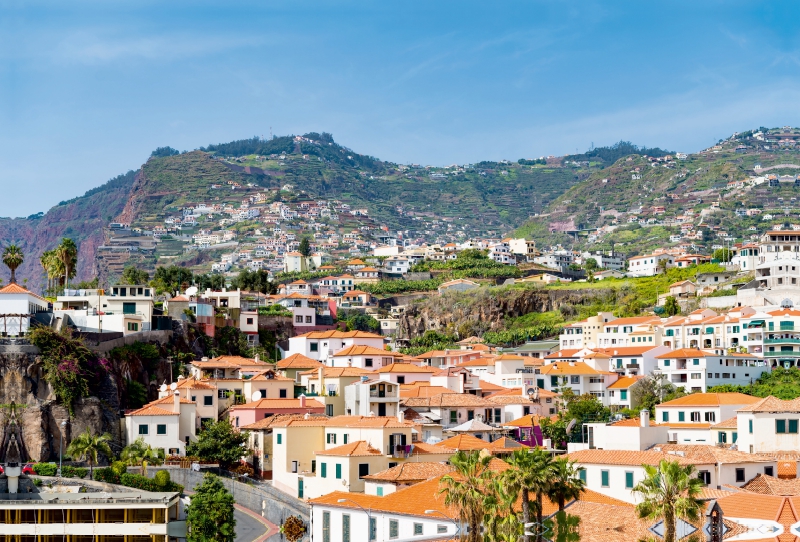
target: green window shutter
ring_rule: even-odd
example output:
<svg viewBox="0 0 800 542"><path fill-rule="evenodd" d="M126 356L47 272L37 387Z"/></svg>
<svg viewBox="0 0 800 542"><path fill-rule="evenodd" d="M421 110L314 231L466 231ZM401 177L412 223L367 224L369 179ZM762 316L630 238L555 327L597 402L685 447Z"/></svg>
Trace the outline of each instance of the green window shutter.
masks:
<svg viewBox="0 0 800 542"><path fill-rule="evenodd" d="M322 478L326 478L327 476L327 464L325 463L321 463L320 467L321 469L321 476Z"/></svg>
<svg viewBox="0 0 800 542"><path fill-rule="evenodd" d="M341 479L342 477L342 469L341 464L336 463L335 474L335 478L337 479Z"/></svg>
<svg viewBox="0 0 800 542"><path fill-rule="evenodd" d="M675 336L674 335L674 330L672 329L668 329L666 332L666 336L671 337Z"/></svg>
<svg viewBox="0 0 800 542"><path fill-rule="evenodd" d="M776 427L776 433L781 434L786 433L786 420L781 420L779 419L775 421Z"/></svg>
<svg viewBox="0 0 800 542"><path fill-rule="evenodd" d="M632 489L634 485L633 480L633 472L626 472L625 475L625 485L626 489Z"/></svg>
<svg viewBox="0 0 800 542"><path fill-rule="evenodd" d="M377 490L377 496L383 496L383 487L378 487Z"/></svg>
<svg viewBox="0 0 800 542"><path fill-rule="evenodd" d="M325 511L327 512L323 512L323 542L330 542L330 512Z"/></svg>
<svg viewBox="0 0 800 542"><path fill-rule="evenodd" d="M788 420L788 433L798 434L798 420L796 419L792 419Z"/></svg>
<svg viewBox="0 0 800 542"><path fill-rule="evenodd" d="M662 414L662 422L669 422L669 414L667 411L663 411Z"/></svg>
<svg viewBox="0 0 800 542"><path fill-rule="evenodd" d="M770 330L770 331L774 330L774 324L773 322L769 322L768 325L768 330Z"/></svg>
<svg viewBox="0 0 800 542"><path fill-rule="evenodd" d="M708 334L713 334L714 330L713 331L713 327L708 327L705 329L705 333Z"/></svg>
<svg viewBox="0 0 800 542"><path fill-rule="evenodd" d="M732 443L736 443L738 438L738 433L734 431L733 433L732 431Z"/></svg>
<svg viewBox="0 0 800 542"><path fill-rule="evenodd" d="M280 434L277 434L277 444L282 444L282 434L278 433Z"/></svg>
<svg viewBox="0 0 800 542"><path fill-rule="evenodd" d="M330 444L331 442L331 434L329 433L327 434L326 435L326 440L327 444Z"/></svg>
<svg viewBox="0 0 800 542"><path fill-rule="evenodd" d="M556 376L551 376L551 386L553 387L557 387L558 385L558 377Z"/></svg>
<svg viewBox="0 0 800 542"><path fill-rule="evenodd" d="M620 395L621 400L627 400L627 390L621 390Z"/></svg>
<svg viewBox="0 0 800 542"><path fill-rule="evenodd" d="M749 429L749 433L752 434L753 432L753 421L752 419L748 421Z"/></svg>
<svg viewBox="0 0 800 542"><path fill-rule="evenodd" d="M670 361L669 359L665 359L664 361L664 365L665 367L669 367L670 365Z"/></svg>
<svg viewBox="0 0 800 542"><path fill-rule="evenodd" d="M454 411L450 411L450 423L457 423L457 411L453 410Z"/></svg>
<svg viewBox="0 0 800 542"><path fill-rule="evenodd" d="M587 472L585 468L580 468L578 472L580 480L581 480L585 483L586 483L587 477Z"/></svg>
<svg viewBox="0 0 800 542"><path fill-rule="evenodd" d="M544 382L546 381L543 379L537 379L537 387L540 387L538 388L543 389L545 386Z"/></svg>
<svg viewBox="0 0 800 542"><path fill-rule="evenodd" d="M683 411L679 411L678 416L678 421L680 422L684 422L685 420L685 414Z"/></svg>
<svg viewBox="0 0 800 542"><path fill-rule="evenodd" d="M693 365L698 366L699 364L699 359L693 359Z"/></svg>
<svg viewBox="0 0 800 542"><path fill-rule="evenodd" d="M397 520L390 520L389 533L389 537L392 539L397 538L399 535L399 524Z"/></svg>
<svg viewBox="0 0 800 542"><path fill-rule="evenodd" d="M347 444L348 442L348 436L349 435L345 434L343 436L343 444Z"/></svg>
<svg viewBox="0 0 800 542"><path fill-rule="evenodd" d="M342 516L342 542L350 542L350 514L346 514Z"/></svg>
<svg viewBox="0 0 800 542"><path fill-rule="evenodd" d="M607 470L602 470L601 473L601 486L604 487L609 487L609 471Z"/></svg>
<svg viewBox="0 0 800 542"><path fill-rule="evenodd" d="M726 441L726 434L724 431L720 431L718 434L718 442L721 443L725 443Z"/></svg>
<svg viewBox="0 0 800 542"><path fill-rule="evenodd" d="M377 539L377 518L369 517L369 541L373 541ZM380 492L379 496L382 496L382 488L379 488Z"/></svg>

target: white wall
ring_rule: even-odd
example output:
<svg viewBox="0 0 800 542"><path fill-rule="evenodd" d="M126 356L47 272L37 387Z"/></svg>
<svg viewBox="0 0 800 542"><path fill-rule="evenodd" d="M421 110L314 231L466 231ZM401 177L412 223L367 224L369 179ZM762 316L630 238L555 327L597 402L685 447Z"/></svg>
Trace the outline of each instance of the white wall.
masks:
<svg viewBox="0 0 800 542"><path fill-rule="evenodd" d="M377 534L375 542L387 542L391 540L406 540L415 538L413 527L415 523L422 524L422 534L415 537L422 539L433 539L439 533L444 538L452 537L456 531L455 525L449 520L438 515L417 517L373 511L372 516L377 522ZM330 512L330 541L342 541L342 514L350 514L350 536L352 542L366 542L369 537L369 526L368 517L366 513L357 508L340 508L327 505L312 505L311 538L315 542L323 540L323 512ZM398 524L398 538L390 539L390 520L396 520ZM441 526L447 530L441 533L437 530L437 526Z"/></svg>

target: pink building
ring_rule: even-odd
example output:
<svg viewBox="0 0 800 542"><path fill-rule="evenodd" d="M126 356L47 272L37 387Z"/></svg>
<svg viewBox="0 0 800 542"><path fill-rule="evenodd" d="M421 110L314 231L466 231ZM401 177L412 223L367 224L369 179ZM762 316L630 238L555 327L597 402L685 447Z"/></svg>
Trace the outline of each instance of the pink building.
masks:
<svg viewBox="0 0 800 542"><path fill-rule="evenodd" d="M325 414L325 405L313 399L308 399L302 395L296 399L261 399L241 405L236 405L230 408L229 412L230 420L234 427L239 427L251 424L274 415L283 414Z"/></svg>

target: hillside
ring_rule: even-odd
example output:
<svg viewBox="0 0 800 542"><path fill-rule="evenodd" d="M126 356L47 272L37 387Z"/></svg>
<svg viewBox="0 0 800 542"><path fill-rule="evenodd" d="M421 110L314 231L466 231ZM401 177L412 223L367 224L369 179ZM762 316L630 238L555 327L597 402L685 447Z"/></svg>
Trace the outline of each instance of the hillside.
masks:
<svg viewBox="0 0 800 542"><path fill-rule="evenodd" d="M738 134L705 151L674 158L626 156L606 167L593 167L588 178L572 186L548 206L544 212L516 230L517 235L530 237L546 245L559 243L576 248L615 249L632 255L679 242L669 240L675 236L683 236L682 242L690 242L699 251L709 251L715 245L754 238L775 225L797 223L796 214L800 209L800 187L795 184L795 177L800 171L800 150L793 144L796 138L800 139L800 131L765 130L764 140L754 139L752 133ZM745 209L760 209L763 213L745 216ZM771 186L767 175L775 175ZM738 180L743 186L732 186Z"/></svg>

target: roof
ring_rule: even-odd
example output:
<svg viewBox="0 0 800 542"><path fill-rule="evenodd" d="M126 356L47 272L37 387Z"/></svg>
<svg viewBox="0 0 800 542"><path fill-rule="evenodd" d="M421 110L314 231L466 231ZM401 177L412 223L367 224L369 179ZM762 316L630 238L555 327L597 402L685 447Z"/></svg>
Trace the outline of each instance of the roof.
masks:
<svg viewBox="0 0 800 542"><path fill-rule="evenodd" d="M460 451L467 451L482 450L488 447L490 443L484 440L468 434L462 434L442 441L437 445Z"/></svg>
<svg viewBox="0 0 800 542"><path fill-rule="evenodd" d="M582 362L552 362L554 363L542 367L540 372L544 375L582 375L589 375L612 374L611 373L599 371Z"/></svg>
<svg viewBox="0 0 800 542"><path fill-rule="evenodd" d="M566 456L572 461L583 464L623 465L640 466L644 464L656 466L664 459L677 462L682 465L693 465L696 463L682 456L652 450L644 451L612 450L589 449L570 453Z"/></svg>
<svg viewBox="0 0 800 542"><path fill-rule="evenodd" d="M796 398L791 400L784 400L771 396L764 398L753 398L757 401L755 401L749 405L737 410L737 412L800 412L800 398Z"/></svg>
<svg viewBox="0 0 800 542"><path fill-rule="evenodd" d="M42 301L46 302L47 300L40 296L30 291L16 283L11 283L0 289L0 294L26 294L36 298Z"/></svg>
<svg viewBox="0 0 800 542"><path fill-rule="evenodd" d="M294 382L294 379L286 377L276 373L272 370L267 370L256 375L251 378L250 381L266 381L271 380L275 381Z"/></svg>
<svg viewBox="0 0 800 542"><path fill-rule="evenodd" d="M344 332L336 330L330 330L328 331L318 331L310 332L296 336L311 339L343 338L360 338L383 339L384 336L362 331L354 331Z"/></svg>
<svg viewBox="0 0 800 542"><path fill-rule="evenodd" d="M659 450L662 452L680 454L687 459L699 464L724 463L724 464L739 463L763 463L774 462L774 459L762 457L744 452L727 448L712 445L692 444L659 444L650 450Z"/></svg>
<svg viewBox="0 0 800 542"><path fill-rule="evenodd" d="M509 426L516 427L531 427L539 425L540 420L544 419L544 417L536 415L528 414L514 420L500 424L505 427Z"/></svg>
<svg viewBox="0 0 800 542"><path fill-rule="evenodd" d="M374 374L374 371L369 370L357 367L333 367L323 366L323 378L357 377ZM312 377L318 376L319 368L316 368L300 373L301 376L307 376Z"/></svg>
<svg viewBox="0 0 800 542"><path fill-rule="evenodd" d="M221 356L205 361L194 361L190 364L199 368L234 368L258 366L259 367L273 365L262 361L238 356Z"/></svg>
<svg viewBox="0 0 800 542"><path fill-rule="evenodd" d="M364 479L374 481L398 483L410 483L423 481L431 478L449 473L453 470L452 466L436 462L406 462L383 471L362 477Z"/></svg>
<svg viewBox="0 0 800 542"><path fill-rule="evenodd" d="M800 495L800 479L781 479L759 473L752 479L742 486L741 489L747 491L764 495L796 496Z"/></svg>
<svg viewBox="0 0 800 542"><path fill-rule="evenodd" d="M530 447L506 437L502 437L490 443L490 444L487 448L489 451L497 453L512 452L517 449L526 449Z"/></svg>
<svg viewBox="0 0 800 542"><path fill-rule="evenodd" d="M525 361L525 357L516 354L506 353L495 358L495 361Z"/></svg>
<svg viewBox="0 0 800 542"><path fill-rule="evenodd" d="M364 456L378 456L383 455L381 451L373 447L366 441L361 440L324 450L317 451L315 455L349 456L347 457Z"/></svg>
<svg viewBox="0 0 800 542"><path fill-rule="evenodd" d="M376 370L375 372L380 373L434 373L439 371L427 366L421 366L404 362L394 362Z"/></svg>
<svg viewBox="0 0 800 542"><path fill-rule="evenodd" d="M271 429L276 423L295 420L301 420L306 419L304 414L277 414L257 421L257 422L240 427L241 430L260 430Z"/></svg>
<svg viewBox="0 0 800 542"><path fill-rule="evenodd" d="M695 393L683 396L660 404L658 407L693 406L710 406L733 405L751 405L760 401L760 398L740 393L730 392L732 393Z"/></svg>
<svg viewBox="0 0 800 542"><path fill-rule="evenodd" d="M627 389L635 384L645 376L643 375L638 375L636 376L630 376L622 377L617 380L613 384L609 385L607 389Z"/></svg>
<svg viewBox="0 0 800 542"><path fill-rule="evenodd" d="M693 348L683 348L675 350L656 356L657 359L687 358L704 358L708 356L716 356L716 354Z"/></svg>
<svg viewBox="0 0 800 542"><path fill-rule="evenodd" d="M293 409L324 409L325 405L313 399L309 398L305 399L305 406L301 406L301 399L286 398L282 399L270 399L265 398L250 402L240 405L233 405L230 410L251 409L265 409L270 410Z"/></svg>
<svg viewBox="0 0 800 542"><path fill-rule="evenodd" d="M401 385L400 394L401 399L406 398L424 398L431 397L445 393L454 393L448 388L439 386L423 385L417 385L416 384Z"/></svg>
<svg viewBox="0 0 800 542"><path fill-rule="evenodd" d="M171 410L167 410L156 406L147 405L135 411L126 413L126 416L179 416L179 413Z"/></svg>
<svg viewBox="0 0 800 542"><path fill-rule="evenodd" d="M326 417L322 416L316 417L312 416L301 420L289 420L283 421L273 424L273 427L344 427L377 428L409 428L413 427L413 423L407 422L401 422L395 417L363 416L342 416Z"/></svg>
<svg viewBox="0 0 800 542"><path fill-rule="evenodd" d="M737 424L737 415L728 419L718 423L712 426L713 429L737 429L738 425Z"/></svg>
<svg viewBox="0 0 800 542"><path fill-rule="evenodd" d="M356 356L367 355L393 357L402 357L403 355L397 352L380 349L372 346L360 345L352 345L332 355L336 357Z"/></svg>
<svg viewBox="0 0 800 542"><path fill-rule="evenodd" d="M168 396L158 399L147 404L144 406L165 405L174 405L174 395L168 395ZM190 400L180 397L178 402L181 404L190 404L194 405L196 403Z"/></svg>
<svg viewBox="0 0 800 542"><path fill-rule="evenodd" d="M315 369L324 365L320 362L298 353L297 353L281 360L277 364L277 369Z"/></svg>
<svg viewBox="0 0 800 542"><path fill-rule="evenodd" d="M595 348L594 351L604 353L612 357L617 356L622 356L626 357L631 356L639 356L652 350L659 347L661 345L650 345L648 346L623 347L603 348Z"/></svg>
<svg viewBox="0 0 800 542"><path fill-rule="evenodd" d="M178 380L177 385L177 389L195 389L216 390L217 388L211 385L206 382L199 380L193 376L191 377L185 378Z"/></svg>
<svg viewBox="0 0 800 542"><path fill-rule="evenodd" d="M429 397L410 397L401 399L405 406L412 407L483 407L493 405L491 402L471 394L462 394L449 392Z"/></svg>
<svg viewBox="0 0 800 542"><path fill-rule="evenodd" d="M639 427L641 424L641 417L636 417L634 418L628 418L624 419L608 424L609 426L620 427ZM654 423L651 419L649 424L652 428L652 426L665 425L665 424Z"/></svg>

